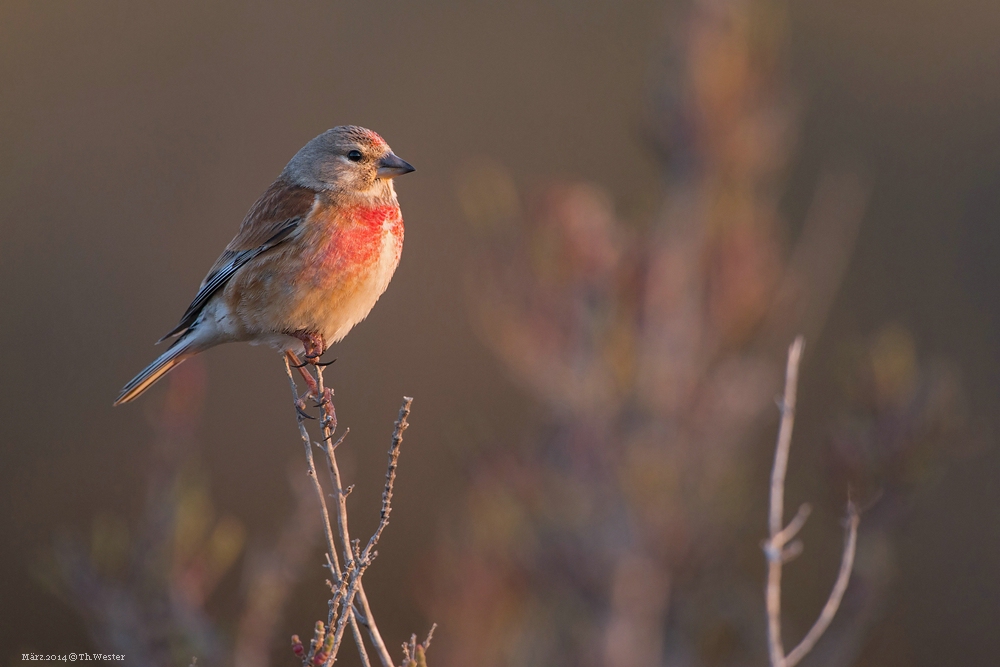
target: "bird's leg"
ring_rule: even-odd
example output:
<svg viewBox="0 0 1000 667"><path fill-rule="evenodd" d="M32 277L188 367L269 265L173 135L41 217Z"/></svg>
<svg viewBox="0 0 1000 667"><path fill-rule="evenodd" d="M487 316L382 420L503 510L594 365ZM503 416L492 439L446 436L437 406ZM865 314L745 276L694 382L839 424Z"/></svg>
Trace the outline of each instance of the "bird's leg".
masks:
<svg viewBox="0 0 1000 667"><path fill-rule="evenodd" d="M337 424L337 420L335 410L332 399L333 395L333 390L329 387L324 387L320 395L316 397L317 401L317 405L321 410L321 426L331 429L328 436L332 436L332 432L336 430Z"/></svg>
<svg viewBox="0 0 1000 667"><path fill-rule="evenodd" d="M310 332L300 330L290 334L302 342L305 350L305 361L308 363L316 364L327 349L322 335Z"/></svg>
<svg viewBox="0 0 1000 667"><path fill-rule="evenodd" d="M306 363L301 363L295 352L287 351L285 353L291 365L298 369L309 389L309 394L319 398L319 389L316 380L309 371L305 369Z"/></svg>

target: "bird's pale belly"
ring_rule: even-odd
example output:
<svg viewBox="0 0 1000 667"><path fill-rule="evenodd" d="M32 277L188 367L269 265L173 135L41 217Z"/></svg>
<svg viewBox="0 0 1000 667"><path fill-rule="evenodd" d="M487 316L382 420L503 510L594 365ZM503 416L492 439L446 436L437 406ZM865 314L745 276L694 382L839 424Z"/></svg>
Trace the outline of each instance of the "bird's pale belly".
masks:
<svg viewBox="0 0 1000 667"><path fill-rule="evenodd" d="M381 238L376 251L367 262L344 262L329 268L327 273L318 277L315 289L304 298L297 309L297 319L303 322L305 329L322 334L327 345L339 341L359 322L365 319L387 287L399 263L402 244L402 230L393 229L388 226L380 233Z"/></svg>

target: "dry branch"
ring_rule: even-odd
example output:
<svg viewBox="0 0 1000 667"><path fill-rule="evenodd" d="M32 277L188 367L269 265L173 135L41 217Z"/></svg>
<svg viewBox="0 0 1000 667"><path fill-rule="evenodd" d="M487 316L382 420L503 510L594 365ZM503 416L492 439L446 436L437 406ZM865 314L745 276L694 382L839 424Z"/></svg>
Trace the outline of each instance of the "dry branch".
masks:
<svg viewBox="0 0 1000 667"><path fill-rule="evenodd" d="M791 541L803 526L810 512L809 504L802 505L797 514L788 525L784 526L784 487L794 421L799 367L804 345L804 337L798 336L789 349L784 392L781 407L782 415L779 430L771 479L770 498L769 537L763 545L768 562L768 572L766 590L770 662L772 667L794 667L814 646L830 625L837 611L849 581L855 556L859 517L856 506L849 499L847 509L847 535L838 576L826 603L815 623L799 644L786 656L781 635L781 581L783 564L801 553L801 543Z"/></svg>
<svg viewBox="0 0 1000 667"><path fill-rule="evenodd" d="M421 643L417 643L416 634L411 635L409 642L404 643L402 647L404 656L401 667L427 667L426 663L425 654L431 643L437 625L433 624L425 640Z"/></svg>
<svg viewBox="0 0 1000 667"><path fill-rule="evenodd" d="M310 391L303 397L299 395L292 371L292 362L298 362L291 354L285 357L286 372L291 385L299 430L305 447L308 474L319 499L327 548L326 561L332 577L328 582L331 592L327 621L318 621L308 651L295 635L292 639L293 651L302 658L305 667L329 667L335 660L348 625L363 665L369 667L371 663L364 642L360 626L364 627L383 667L395 667L379 631L362 584L362 576L378 554L375 548L388 523L403 431L407 428L412 398L404 396L391 441L379 523L362 551L360 540L351 540L346 500L353 487L344 487L335 453L347 434L347 428L336 442L334 436L337 426L336 414L332 399L333 393L324 383L322 367L316 365L312 373L300 367ZM318 478L312 449L314 445L325 453L336 506L336 534L333 529L323 487ZM306 426L307 415L305 398L315 398L321 411L319 423L322 434L322 444L313 442ZM404 665L409 658L404 655Z"/></svg>

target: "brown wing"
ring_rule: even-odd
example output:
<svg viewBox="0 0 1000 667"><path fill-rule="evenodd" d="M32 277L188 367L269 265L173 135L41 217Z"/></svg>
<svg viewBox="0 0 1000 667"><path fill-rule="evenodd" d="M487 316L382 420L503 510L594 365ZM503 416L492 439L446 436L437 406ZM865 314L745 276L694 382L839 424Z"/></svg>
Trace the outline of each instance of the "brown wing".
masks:
<svg viewBox="0 0 1000 667"><path fill-rule="evenodd" d="M177 327L160 339L162 341L190 329L211 297L228 282L245 263L284 242L308 215L315 203L317 192L310 188L293 185L279 177L252 206L244 219L237 234L210 270Z"/></svg>

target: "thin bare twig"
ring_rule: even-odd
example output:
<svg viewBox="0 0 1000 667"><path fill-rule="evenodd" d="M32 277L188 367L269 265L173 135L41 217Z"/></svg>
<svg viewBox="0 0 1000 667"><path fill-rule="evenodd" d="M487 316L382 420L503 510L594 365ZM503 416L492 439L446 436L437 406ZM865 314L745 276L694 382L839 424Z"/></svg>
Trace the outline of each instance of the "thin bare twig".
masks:
<svg viewBox="0 0 1000 667"><path fill-rule="evenodd" d="M346 433L337 442L332 441L337 421L331 398L332 391L327 393L321 366L316 368L317 381L323 413L322 424L328 466L335 497L338 502L338 527L344 551L345 568L349 570L354 566L355 555L351 546L346 503L347 492L343 487L335 452ZM372 615L367 597L359 576L355 592L364 611L364 624L383 667L395 667ZM387 473L387 479L391 476L394 480L396 463L402 431L397 420L390 451L396 450L396 457L390 457L390 469ZM405 431L406 425L404 413L409 414L412 398L404 397L400 413ZM388 514L385 510L385 498L383 494L383 510L377 533L381 533L387 523ZM370 547L374 546L369 540L369 547L364 554L365 568L370 561ZM355 615L354 607L344 607L353 619ZM389 495L391 499L391 483L387 482L389 486ZM353 605L353 594L349 600Z"/></svg>
<svg viewBox="0 0 1000 667"><path fill-rule="evenodd" d="M786 372L785 388L781 408L782 413L771 479L770 500L770 515L769 526L772 539L781 533L783 525L784 497L784 483L789 455L791 439L794 423L799 366L804 345L804 340L801 336L796 338L789 350Z"/></svg>
<svg viewBox="0 0 1000 667"><path fill-rule="evenodd" d="M379 524L370 539L363 553L365 557L371 554L388 522L391 511L391 503L403 432L409 427L407 420L410 413L413 398L404 396L395 426L390 447L388 454L389 458L387 468L385 484L382 497L382 504Z"/></svg>
<svg viewBox="0 0 1000 667"><path fill-rule="evenodd" d="M293 649L303 660L303 664L331 666L336 659L348 625L365 667L371 666L360 625L364 626L383 667L395 667L375 622L361 578L378 554L375 548L388 524L400 449L413 398L404 397L394 429L388 455L388 462L379 523L362 550L360 540L352 540L350 536L346 500L353 487L344 487L335 453L347 434L347 430L334 442L334 435L338 424L332 397L334 392L325 386L322 368L316 366L311 374L305 367L300 369L309 386L310 395L316 398L321 411L319 422L323 443L312 443L305 423L305 419L311 419L305 411L305 402L298 394L292 371L293 354L285 357L286 370L292 389L300 433L306 446L309 475L320 501L328 552L326 558L333 579L328 582L331 593L327 623L318 622L308 653L296 635L293 639ZM325 495L317 477L312 448L313 444L325 453L336 506L337 537L335 538ZM424 644L421 650L425 650L431 635Z"/></svg>
<svg viewBox="0 0 1000 667"><path fill-rule="evenodd" d="M331 568L331 574L336 578L338 586L330 605L330 615L328 623L332 623L336 611L338 598L342 601L342 617L350 621L353 635L360 636L352 606L353 595L341 593L345 579L338 562L336 541L333 535L325 494L319 481L312 451L312 440L305 426L305 404L299 396L292 372L289 359L286 355L284 362L290 384L297 415L297 422L305 449L309 477L319 498L328 552L328 563ZM332 664L339 649L339 641L342 636L342 630L335 638L335 644L328 657L328 664ZM333 448L329 433L327 439L328 458L332 456ZM364 642L358 644L359 653L365 654ZM324 432L330 427L330 421L324 420ZM332 403L329 403L331 410L325 417L332 415L335 422L335 413L332 412ZM362 662L368 663L367 656L362 654ZM315 647L310 653L310 659L315 654ZM340 492L341 504L343 506L343 494ZM346 507L344 516L346 529ZM318 373L321 382L322 374Z"/></svg>
<svg viewBox="0 0 1000 667"><path fill-rule="evenodd" d="M838 609L849 582L855 557L858 525L860 520L857 508L853 502L848 501L848 515L846 524L847 532L844 550L838 575L827 602L813 626L802 640L787 656L785 662L786 667L794 667L803 657L809 653L830 625Z"/></svg>
<svg viewBox="0 0 1000 667"><path fill-rule="evenodd" d="M811 507L808 503L804 503L799 509L796 515L788 525L772 538L773 543L777 544L786 545L790 543L802 528L811 512Z"/></svg>
<svg viewBox="0 0 1000 667"><path fill-rule="evenodd" d="M851 575L856 548L859 515L853 502L848 501L847 535L838 576L826 603L818 618L802 641L789 654L785 654L781 634L781 581L783 564L801 552L801 543L789 543L802 528L810 512L810 507L804 503L789 524L784 526L784 487L794 421L799 367L805 339L799 335L789 349L781 418L771 479L770 498L769 537L764 546L768 562L768 573L766 591L766 604L768 619L769 654L772 667L794 667L814 646L830 625L839 607Z"/></svg>
<svg viewBox="0 0 1000 667"><path fill-rule="evenodd" d="M388 524L389 515L391 511L391 501L403 431L408 427L407 419L409 415L413 398L404 396L403 401L395 426L389 451L389 459L386 475L386 481L383 493L380 520L375 532L370 539L363 554L363 559L374 558L373 551L383 531ZM373 618L368 600L363 586L359 585L358 595L364 614L364 623L369 632L370 639L380 657L383 667L393 667L391 657Z"/></svg>
<svg viewBox="0 0 1000 667"><path fill-rule="evenodd" d="M789 349L784 392L781 407L782 413L771 479L769 529L770 537L765 547L768 563L768 574L766 592L766 603L768 618L769 653L772 667L786 667L785 654L781 636L781 580L784 557L784 544L781 540L784 508L784 485L794 420L799 365L805 339L798 337Z"/></svg>
<svg viewBox="0 0 1000 667"><path fill-rule="evenodd" d="M350 547L350 540L346 502L346 494L344 490L334 450L333 432L336 428L337 420L335 411L332 402L332 392L326 392L322 368L317 367L316 372L322 411L321 421L326 456L332 484L334 497L337 502L337 515L338 531L341 537L345 570L351 570L354 559L354 555Z"/></svg>
<svg viewBox="0 0 1000 667"><path fill-rule="evenodd" d="M393 667L392 659L381 635L372 617L371 609L363 585L359 585L357 597L361 604L364 617L360 619L368 631L370 640L375 648L378 654L383 667Z"/></svg>
<svg viewBox="0 0 1000 667"><path fill-rule="evenodd" d="M337 622L332 648L324 662L324 667L330 667L336 659L336 655L342 641L344 631L348 622L352 623L352 634L357 636L360 631L355 632L353 626L356 622L353 611L353 603L365 566L356 566L344 577L347 581L347 592L341 602L341 612ZM362 642L358 646L359 654L365 654L366 650ZM366 655L363 659L368 659Z"/></svg>
<svg viewBox="0 0 1000 667"><path fill-rule="evenodd" d="M416 635L412 634L409 642L404 642L402 646L404 657L401 667L426 667L426 663L425 654L431 643L437 624L435 623L431 627L425 640L421 643L417 643Z"/></svg>
<svg viewBox="0 0 1000 667"><path fill-rule="evenodd" d="M308 472L307 473L315 489L320 500L321 512L323 520L324 531L328 550L335 563L336 555L336 545L329 518L329 514L324 492L318 478L312 451L312 440L305 426L302 414L297 413L297 422L302 440L305 448ZM287 374L289 378L294 403L297 408L304 410L304 402L300 399L292 373L289 361L287 356L284 360ZM340 574L338 566L336 574L339 580Z"/></svg>

